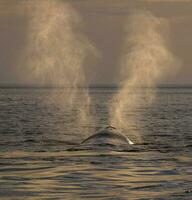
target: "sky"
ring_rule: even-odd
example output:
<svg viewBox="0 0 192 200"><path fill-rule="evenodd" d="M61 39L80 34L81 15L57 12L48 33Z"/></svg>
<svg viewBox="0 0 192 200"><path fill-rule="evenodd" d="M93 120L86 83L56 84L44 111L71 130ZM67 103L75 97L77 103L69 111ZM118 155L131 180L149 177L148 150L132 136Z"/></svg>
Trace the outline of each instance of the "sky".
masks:
<svg viewBox="0 0 192 200"><path fill-rule="evenodd" d="M85 37L95 46L99 53L98 58L88 56L83 64L83 68L85 69L86 77L91 84L116 84L118 81L119 66L125 34L125 30L124 27L128 19L131 12L136 9L143 9L148 10L157 17L165 19L169 24L169 48L172 53L180 64L180 66L176 73L173 68L172 68L169 76L162 79L161 84L188 84L192 85L192 0L65 0L69 3L76 9L83 23L82 30ZM25 84L25 80L26 80L17 65L18 59L26 45L26 41L29 25L29 21L26 15L21 12L21 2L28 1L34 2L31 0L1 0L0 3L0 84Z"/></svg>

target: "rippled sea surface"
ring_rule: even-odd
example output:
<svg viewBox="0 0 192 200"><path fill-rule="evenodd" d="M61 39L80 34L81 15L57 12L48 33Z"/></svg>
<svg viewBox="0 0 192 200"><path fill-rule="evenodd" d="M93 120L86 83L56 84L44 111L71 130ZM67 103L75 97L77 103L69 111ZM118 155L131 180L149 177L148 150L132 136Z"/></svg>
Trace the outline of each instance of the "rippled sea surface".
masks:
<svg viewBox="0 0 192 200"><path fill-rule="evenodd" d="M129 115L141 115L138 127L141 138L141 142L137 142L128 149L98 148L81 148L80 142L87 137L83 130L88 128L93 133L100 128L108 125L108 109L112 97L116 91L115 89L103 88L91 88L90 93L92 100L91 108L95 123L82 127L76 127L71 116L58 106L54 106L53 102L47 104L50 93L50 89L37 89L27 88L13 89L0 89L0 199L103 199L107 200L140 199L144 200L151 199L156 199L161 200L166 199L179 199L192 200L192 88L166 88L158 89L155 103L149 107L142 107L134 113L129 113ZM54 92L63 93L64 88ZM128 137L130 133L125 133Z"/></svg>

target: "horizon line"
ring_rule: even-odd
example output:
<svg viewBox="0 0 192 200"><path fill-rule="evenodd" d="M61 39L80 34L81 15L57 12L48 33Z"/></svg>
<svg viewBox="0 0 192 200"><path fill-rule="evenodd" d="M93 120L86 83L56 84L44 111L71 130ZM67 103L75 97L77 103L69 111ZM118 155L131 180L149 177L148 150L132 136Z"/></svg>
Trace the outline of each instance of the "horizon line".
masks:
<svg viewBox="0 0 192 200"><path fill-rule="evenodd" d="M60 88L72 88L74 87L68 86L64 86L50 85L46 85L28 84L17 84L13 83L11 84L4 83L0 84L0 86L1 90L3 88L45 88L49 89ZM122 87L117 84L89 84L85 86L80 85L76 87L78 88L112 88L117 89ZM155 86L157 88L192 88L192 84L157 84L159 85ZM134 87L137 88L155 88L153 87L142 86L140 87Z"/></svg>

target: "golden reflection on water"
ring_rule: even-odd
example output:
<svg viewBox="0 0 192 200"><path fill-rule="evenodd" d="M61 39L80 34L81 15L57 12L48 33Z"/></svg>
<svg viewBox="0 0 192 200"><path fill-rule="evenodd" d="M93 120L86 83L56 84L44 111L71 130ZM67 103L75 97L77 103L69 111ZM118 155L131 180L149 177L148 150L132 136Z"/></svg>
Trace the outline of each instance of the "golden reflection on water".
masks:
<svg viewBox="0 0 192 200"><path fill-rule="evenodd" d="M124 199L129 198L133 199L135 198L158 197L162 195L169 195L177 192L182 192L183 188L180 189L173 186L183 181L190 181L191 177L186 173L180 173L173 161L169 161L164 158L160 161L154 153L140 152L140 157L138 157L138 153L130 152L123 153L111 152L37 152L33 152L15 151L13 152L8 152L0 153L0 157L2 162L0 173L1 179L1 191L5 190L9 193L14 191L17 196L24 199L28 196L28 199L54 198L77 199L81 199L90 198L94 199L111 197L118 197ZM191 162L192 158L185 156L178 156L179 162ZM168 187L168 183L172 183L172 185ZM149 160L153 162L146 162Z"/></svg>

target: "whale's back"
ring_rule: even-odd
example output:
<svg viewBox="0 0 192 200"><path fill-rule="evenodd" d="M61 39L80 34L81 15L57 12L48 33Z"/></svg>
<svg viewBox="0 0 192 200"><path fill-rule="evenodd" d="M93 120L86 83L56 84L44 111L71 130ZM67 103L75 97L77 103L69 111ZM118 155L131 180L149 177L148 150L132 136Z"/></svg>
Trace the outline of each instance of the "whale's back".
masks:
<svg viewBox="0 0 192 200"><path fill-rule="evenodd" d="M118 145L122 145L133 144L127 137L119 132L113 127L110 126L103 129L91 136L86 139L81 143L84 144L88 144L97 145L105 144Z"/></svg>

